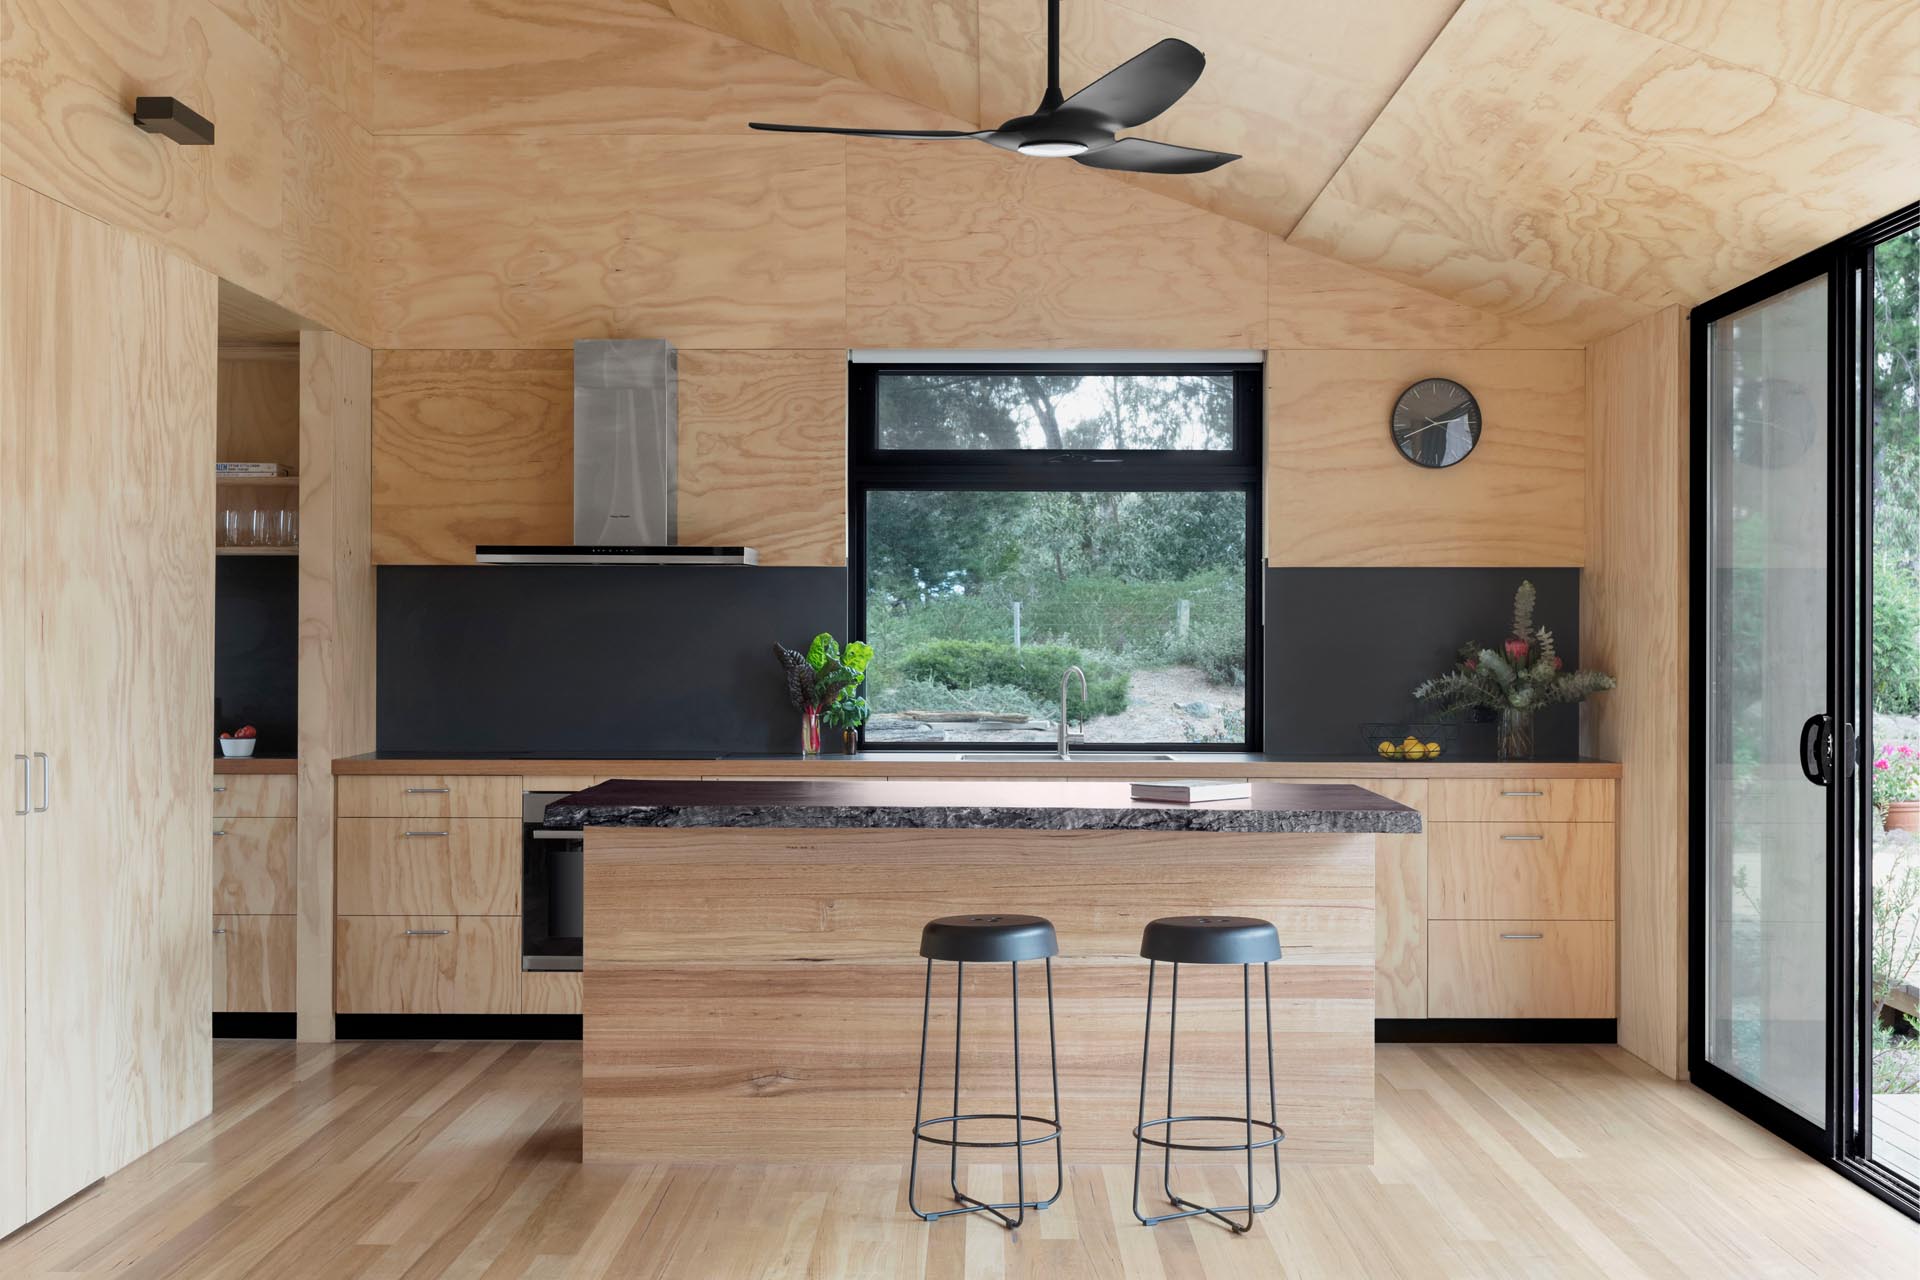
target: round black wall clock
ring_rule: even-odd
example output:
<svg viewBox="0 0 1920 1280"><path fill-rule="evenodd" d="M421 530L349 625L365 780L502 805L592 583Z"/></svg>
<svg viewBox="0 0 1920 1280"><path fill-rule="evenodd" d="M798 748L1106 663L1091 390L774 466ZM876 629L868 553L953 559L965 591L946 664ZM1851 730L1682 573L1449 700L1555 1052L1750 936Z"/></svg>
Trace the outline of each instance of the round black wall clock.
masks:
<svg viewBox="0 0 1920 1280"><path fill-rule="evenodd" d="M1462 384L1443 378L1426 378L1410 386L1399 395L1390 418L1390 434L1401 455L1417 465L1434 469L1449 467L1465 459L1478 444L1482 427L1482 415L1478 403Z"/></svg>

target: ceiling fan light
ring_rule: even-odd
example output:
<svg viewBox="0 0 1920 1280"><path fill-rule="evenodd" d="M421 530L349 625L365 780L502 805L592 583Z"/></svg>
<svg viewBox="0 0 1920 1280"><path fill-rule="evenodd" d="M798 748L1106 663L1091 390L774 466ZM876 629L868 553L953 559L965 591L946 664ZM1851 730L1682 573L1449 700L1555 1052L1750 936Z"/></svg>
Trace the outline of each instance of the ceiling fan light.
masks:
<svg viewBox="0 0 1920 1280"><path fill-rule="evenodd" d="M1055 158L1076 156L1085 153L1088 149L1086 144L1075 141L1051 140L1035 140L1020 144L1018 150L1024 155Z"/></svg>

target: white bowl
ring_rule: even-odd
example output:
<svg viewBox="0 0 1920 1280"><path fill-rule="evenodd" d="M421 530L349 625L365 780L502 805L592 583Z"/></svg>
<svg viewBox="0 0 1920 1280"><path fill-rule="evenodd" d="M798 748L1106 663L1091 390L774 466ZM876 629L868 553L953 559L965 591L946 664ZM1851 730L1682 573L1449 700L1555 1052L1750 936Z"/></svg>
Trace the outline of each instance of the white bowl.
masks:
<svg viewBox="0 0 1920 1280"><path fill-rule="evenodd" d="M217 738L222 754L227 757L249 757L253 755L258 739Z"/></svg>

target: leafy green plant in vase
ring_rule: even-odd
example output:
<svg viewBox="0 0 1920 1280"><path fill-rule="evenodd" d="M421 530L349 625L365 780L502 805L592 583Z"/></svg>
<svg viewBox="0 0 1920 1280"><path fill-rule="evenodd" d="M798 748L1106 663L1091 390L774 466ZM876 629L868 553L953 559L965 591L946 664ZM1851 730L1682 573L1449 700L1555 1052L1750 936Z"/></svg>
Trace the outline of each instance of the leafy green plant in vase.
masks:
<svg viewBox="0 0 1920 1280"><path fill-rule="evenodd" d="M852 727L865 720L866 699L854 696L875 651L866 643L852 640L843 649L829 632L815 635L804 654L775 643L776 656L783 669L790 703L802 713L801 736L802 756L811 757L820 754L822 718L832 712L837 725L856 712L850 707L840 712L832 710L850 695L859 706L859 718Z"/></svg>
<svg viewBox="0 0 1920 1280"><path fill-rule="evenodd" d="M1920 752L1908 743L1889 743L1880 747L1873 764L1873 805L1881 811L1884 829L1920 832Z"/></svg>
<svg viewBox="0 0 1920 1280"><path fill-rule="evenodd" d="M1535 589L1530 581L1523 581L1515 593L1512 633L1495 649L1468 643L1459 650L1459 660L1451 670L1425 681L1413 691L1413 696L1436 706L1446 717L1470 710L1490 710L1497 719L1497 753L1499 760L1530 760L1534 751L1534 715L1540 707L1561 703L1574 703L1617 686L1613 678L1595 670L1566 671L1549 629L1534 626Z"/></svg>

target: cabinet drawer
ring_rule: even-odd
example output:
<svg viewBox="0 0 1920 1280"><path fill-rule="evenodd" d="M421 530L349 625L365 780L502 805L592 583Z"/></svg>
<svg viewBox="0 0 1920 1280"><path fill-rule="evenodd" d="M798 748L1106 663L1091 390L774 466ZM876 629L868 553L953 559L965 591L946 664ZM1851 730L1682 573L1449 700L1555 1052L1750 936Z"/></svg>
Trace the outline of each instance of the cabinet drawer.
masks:
<svg viewBox="0 0 1920 1280"><path fill-rule="evenodd" d="M336 1010L341 1013L509 1013L518 1011L519 943L520 920L516 917L394 916L341 916L336 918Z"/></svg>
<svg viewBox="0 0 1920 1280"><path fill-rule="evenodd" d="M1609 1018L1615 1016L1614 924L1609 921L1434 921L1429 922L1429 1016L1436 1018Z"/></svg>
<svg viewBox="0 0 1920 1280"><path fill-rule="evenodd" d="M1490 822L1610 822L1614 820L1614 781L1606 778L1548 779L1468 779L1434 778L1429 785L1429 818L1433 821Z"/></svg>
<svg viewBox="0 0 1920 1280"><path fill-rule="evenodd" d="M257 1013L283 1013L295 1010L296 917L292 915L215 915L214 920L214 1008L215 1012Z"/></svg>
<svg viewBox="0 0 1920 1280"><path fill-rule="evenodd" d="M583 973L576 971L530 971L521 973L520 998L520 1012L533 1014L581 1014L583 1007Z"/></svg>
<svg viewBox="0 0 1920 1280"><path fill-rule="evenodd" d="M521 824L513 819L342 818L336 826L336 910L343 915L430 915L517 916L520 910Z"/></svg>
<svg viewBox="0 0 1920 1280"><path fill-rule="evenodd" d="M1614 919L1615 827L1610 823L1436 822L1428 831L1428 915L1434 919L1493 920L1518 918L1584 920Z"/></svg>
<svg viewBox="0 0 1920 1280"><path fill-rule="evenodd" d="M453 817L520 818L521 779L517 776L471 776L415 775L411 776L351 776L337 779L337 814L342 817L445 818Z"/></svg>
<svg viewBox="0 0 1920 1280"><path fill-rule="evenodd" d="M214 817L277 817L292 818L297 816L297 780L293 775L275 774L215 774L211 783L213 795L212 813Z"/></svg>
<svg viewBox="0 0 1920 1280"><path fill-rule="evenodd" d="M222 914L292 915L296 909L292 869L295 853L297 820L292 817L215 819L212 840L213 870L213 911Z"/></svg>

